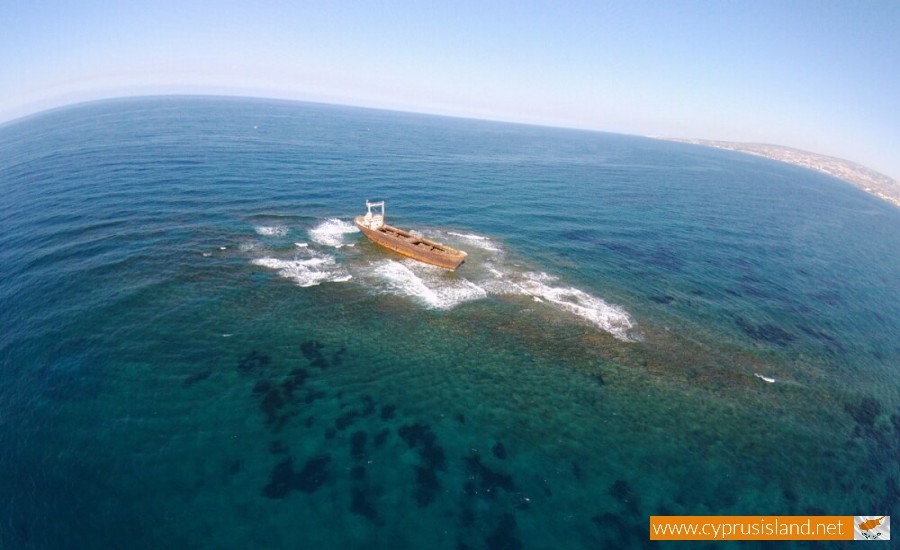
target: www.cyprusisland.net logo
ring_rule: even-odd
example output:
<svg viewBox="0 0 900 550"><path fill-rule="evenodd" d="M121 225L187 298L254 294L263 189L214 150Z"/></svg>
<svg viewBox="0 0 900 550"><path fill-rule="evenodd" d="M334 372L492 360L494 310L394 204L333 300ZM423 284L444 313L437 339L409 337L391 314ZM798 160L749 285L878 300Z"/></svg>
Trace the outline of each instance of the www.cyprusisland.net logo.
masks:
<svg viewBox="0 0 900 550"><path fill-rule="evenodd" d="M890 540L890 516L854 516L854 540Z"/></svg>

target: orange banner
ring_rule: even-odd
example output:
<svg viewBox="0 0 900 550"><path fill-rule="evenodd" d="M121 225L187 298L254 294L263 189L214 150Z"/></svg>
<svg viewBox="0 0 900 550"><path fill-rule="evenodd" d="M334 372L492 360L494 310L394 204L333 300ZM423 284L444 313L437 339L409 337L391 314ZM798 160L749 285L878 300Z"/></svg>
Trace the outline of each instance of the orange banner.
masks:
<svg viewBox="0 0 900 550"><path fill-rule="evenodd" d="M650 540L854 540L854 516L650 516Z"/></svg>

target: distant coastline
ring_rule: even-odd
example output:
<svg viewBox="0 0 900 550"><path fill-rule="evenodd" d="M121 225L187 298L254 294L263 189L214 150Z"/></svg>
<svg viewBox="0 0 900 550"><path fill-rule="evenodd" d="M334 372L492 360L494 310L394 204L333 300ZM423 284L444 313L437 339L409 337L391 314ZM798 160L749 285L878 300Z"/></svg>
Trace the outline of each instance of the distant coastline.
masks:
<svg viewBox="0 0 900 550"><path fill-rule="evenodd" d="M777 145L754 143L745 143L683 138L659 138L669 141L701 145L751 154L807 168L833 176L849 183L900 208L900 183L887 176L859 164L842 159Z"/></svg>

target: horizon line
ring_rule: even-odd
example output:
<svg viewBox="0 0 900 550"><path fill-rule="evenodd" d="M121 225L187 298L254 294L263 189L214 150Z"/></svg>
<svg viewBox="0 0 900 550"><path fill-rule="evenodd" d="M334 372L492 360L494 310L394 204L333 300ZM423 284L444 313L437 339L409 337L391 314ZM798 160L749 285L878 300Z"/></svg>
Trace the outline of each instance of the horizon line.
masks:
<svg viewBox="0 0 900 550"><path fill-rule="evenodd" d="M854 160L775 143L756 141L739 141L703 138L699 137L682 137L632 133L566 124L560 122L536 121L481 115L424 110L413 107L402 107L366 104L362 102L345 102L293 97L282 95L256 95L251 92L221 90L209 92L165 92L110 95L55 104L43 108L39 107L22 114L0 121L0 128L38 116L60 110L98 103L159 98L230 98L237 99L279 101L289 103L302 103L338 107L346 107L405 114L411 114L465 120L491 122L543 128L567 130L643 138L665 141L686 143L695 142L718 142L739 145L758 145L778 147L794 150L798 152L816 155L854 164L889 179L900 186L900 180ZM697 146L704 143L692 143Z"/></svg>

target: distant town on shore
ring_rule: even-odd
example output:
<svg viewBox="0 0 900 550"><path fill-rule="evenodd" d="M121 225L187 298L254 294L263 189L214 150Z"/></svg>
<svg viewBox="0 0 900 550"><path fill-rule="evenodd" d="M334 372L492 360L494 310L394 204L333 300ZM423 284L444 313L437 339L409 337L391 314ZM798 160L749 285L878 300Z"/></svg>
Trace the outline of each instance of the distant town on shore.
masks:
<svg viewBox="0 0 900 550"><path fill-rule="evenodd" d="M667 138L667 140L700 145L735 151L759 156L815 170L846 181L867 192L900 207L900 183L885 175L851 161L777 145L753 143L744 143L697 139Z"/></svg>

